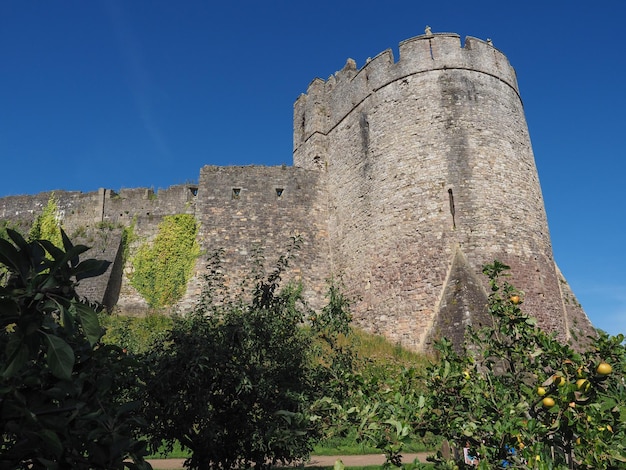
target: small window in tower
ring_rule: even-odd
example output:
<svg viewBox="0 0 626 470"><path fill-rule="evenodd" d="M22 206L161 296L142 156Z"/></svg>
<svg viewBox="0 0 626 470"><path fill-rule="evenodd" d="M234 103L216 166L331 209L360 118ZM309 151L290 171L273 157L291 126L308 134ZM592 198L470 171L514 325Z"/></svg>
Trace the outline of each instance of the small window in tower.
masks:
<svg viewBox="0 0 626 470"><path fill-rule="evenodd" d="M190 192L193 197L196 197L198 193L198 187L194 186L190 186L189 189Z"/></svg>
<svg viewBox="0 0 626 470"><path fill-rule="evenodd" d="M281 198L283 194L284 190L284 188L275 188L277 198Z"/></svg>
<svg viewBox="0 0 626 470"><path fill-rule="evenodd" d="M232 191L232 199L240 199L241 188L233 188Z"/></svg>
<svg viewBox="0 0 626 470"><path fill-rule="evenodd" d="M455 208L453 191L452 189L448 189L449 200L450 212L452 216L453 228L454 229L456 229L455 218Z"/></svg>

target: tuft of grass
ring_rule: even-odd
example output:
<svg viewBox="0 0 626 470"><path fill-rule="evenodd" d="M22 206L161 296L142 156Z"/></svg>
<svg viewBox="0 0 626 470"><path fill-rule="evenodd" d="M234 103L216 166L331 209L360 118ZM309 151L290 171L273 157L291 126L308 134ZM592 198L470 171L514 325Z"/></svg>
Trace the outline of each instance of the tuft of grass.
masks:
<svg viewBox="0 0 626 470"><path fill-rule="evenodd" d="M356 442L356 433L352 433L343 437L335 436L326 439L317 443L312 451L312 455L327 456L380 454L381 450L371 446ZM402 453L410 453L429 452L433 451L441 446L441 439L429 433L422 438L418 438L404 442L403 446Z"/></svg>
<svg viewBox="0 0 626 470"><path fill-rule="evenodd" d="M428 463L421 463L416 466L415 464L404 464L401 468L408 470L426 470L435 469L434 464ZM373 465L369 466L347 466L343 467L344 469L357 470L379 470L381 467L377 465ZM306 466L305 468L312 470L334 470L335 466ZM173 467L175 468L160 469L163 470L185 470L181 467ZM284 467L274 467L272 468L280 469L291 468L289 467ZM300 465L292 467L290 467L293 468L304 468Z"/></svg>
<svg viewBox="0 0 626 470"><path fill-rule="evenodd" d="M171 452L167 452L164 446L161 446L156 452L151 454L146 457L146 459L185 459L191 457L191 452L187 449L182 447L179 442L176 442Z"/></svg>
<svg viewBox="0 0 626 470"><path fill-rule="evenodd" d="M373 447L362 444L356 442L356 437L354 432L347 436L336 436L330 437L319 442L315 445L311 455L326 456L355 455L376 454L380 454L380 450Z"/></svg>
<svg viewBox="0 0 626 470"><path fill-rule="evenodd" d="M382 365L386 364L391 365L402 365L408 367L413 367L419 369L424 368L428 365L432 358L422 353L415 352L403 347L399 344L391 342L383 336L371 334L361 330L354 329L353 335L354 339L353 344L357 353L357 356Z"/></svg>

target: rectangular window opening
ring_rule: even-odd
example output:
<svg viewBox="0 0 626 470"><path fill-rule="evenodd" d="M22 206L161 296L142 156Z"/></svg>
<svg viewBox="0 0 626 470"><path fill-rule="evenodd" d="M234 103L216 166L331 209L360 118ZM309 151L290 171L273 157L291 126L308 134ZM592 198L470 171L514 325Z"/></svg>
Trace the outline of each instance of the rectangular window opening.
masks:
<svg viewBox="0 0 626 470"><path fill-rule="evenodd" d="M232 199L240 199L241 188L232 188Z"/></svg>
<svg viewBox="0 0 626 470"><path fill-rule="evenodd" d="M455 214L455 207L453 191L452 189L448 189L449 202L450 212L452 217L452 221L453 229L456 229Z"/></svg>

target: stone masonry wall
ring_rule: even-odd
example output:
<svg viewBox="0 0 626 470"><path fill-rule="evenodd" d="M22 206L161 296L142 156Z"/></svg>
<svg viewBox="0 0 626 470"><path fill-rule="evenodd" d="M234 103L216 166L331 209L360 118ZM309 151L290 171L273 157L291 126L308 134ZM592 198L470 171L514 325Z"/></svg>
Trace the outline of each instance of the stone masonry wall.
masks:
<svg viewBox="0 0 626 470"><path fill-rule="evenodd" d="M125 313L140 314L147 312L147 303L130 284L131 263L122 259L122 229L132 224L135 237L131 252L143 243L150 243L156 235L159 223L168 215L184 213L194 214L200 226L198 239L203 250L185 297L177 308L184 311L192 308L200 293L207 255L219 249L224 250L224 267L235 290L239 281L250 274L253 268L253 253L261 249L269 271L290 246L292 237L300 236L302 243L284 280L302 280L306 288L305 295L313 307L320 307L323 300L330 266L327 236L327 197L320 182L323 177L319 172L291 167L207 167L200 169L200 185L182 185L155 192L147 188L123 189L117 192L107 189L89 193L58 191L29 196L13 196L0 199L0 213L3 219L18 223L25 234L53 195L58 204L60 222L74 243L80 243L92 247L84 256L111 261L110 269L101 277L82 281L79 293Z"/></svg>
<svg viewBox="0 0 626 470"><path fill-rule="evenodd" d="M326 195L320 182L323 175L318 172L292 167L265 167L261 166L229 167L206 166L201 169L196 214L202 228L201 243L203 250L208 254L220 249L224 250L223 262L225 271L233 287L253 270L253 253L260 249L266 259L266 269L271 270L280 256L284 254L291 243L291 238L298 236L303 242L284 280L303 280L305 288L305 295L313 306L320 306L326 289L325 281L330 273L326 221L328 217ZM196 298L200 291L200 280L204 271L205 258L198 262L195 279L188 291L187 301Z"/></svg>

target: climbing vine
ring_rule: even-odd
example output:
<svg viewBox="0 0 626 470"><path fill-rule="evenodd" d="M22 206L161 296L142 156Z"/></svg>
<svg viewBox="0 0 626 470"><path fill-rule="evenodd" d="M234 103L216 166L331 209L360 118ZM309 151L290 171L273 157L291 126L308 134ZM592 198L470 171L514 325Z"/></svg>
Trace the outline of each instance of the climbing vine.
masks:
<svg viewBox="0 0 626 470"><path fill-rule="evenodd" d="M58 203L57 199L53 192L48 200L47 205L43 208L42 213L37 216L29 232L29 240L33 240L42 239L51 241L56 247L63 247L60 223L59 224Z"/></svg>
<svg viewBox="0 0 626 470"><path fill-rule="evenodd" d="M141 245L131 261L134 270L130 278L131 284L144 298L152 308L158 308L170 306L182 298L191 275L195 261L201 251L196 241L197 225L194 216L187 214L180 214L165 217L158 227L158 233L152 245L146 244Z"/></svg>
<svg viewBox="0 0 626 470"><path fill-rule="evenodd" d="M122 233L123 264L124 264L129 260L130 256L130 248L132 244L136 241L137 237L135 233L136 218L134 218L129 226L123 228Z"/></svg>

